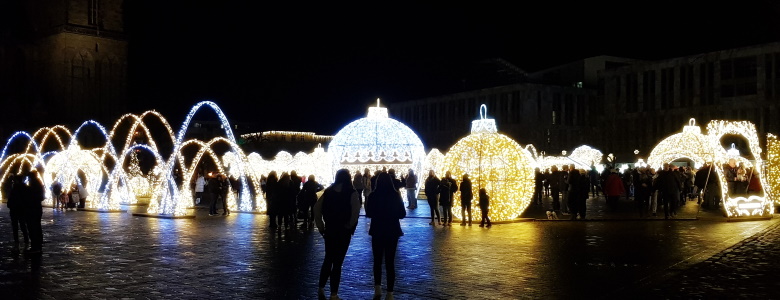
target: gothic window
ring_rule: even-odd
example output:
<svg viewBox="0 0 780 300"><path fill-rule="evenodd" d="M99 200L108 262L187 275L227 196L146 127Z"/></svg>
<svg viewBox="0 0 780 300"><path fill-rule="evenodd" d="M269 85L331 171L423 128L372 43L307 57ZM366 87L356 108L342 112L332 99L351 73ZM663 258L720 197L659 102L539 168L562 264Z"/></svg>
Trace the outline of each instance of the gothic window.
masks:
<svg viewBox="0 0 780 300"><path fill-rule="evenodd" d="M88 24L91 25L99 25L99 14L100 0L88 0Z"/></svg>

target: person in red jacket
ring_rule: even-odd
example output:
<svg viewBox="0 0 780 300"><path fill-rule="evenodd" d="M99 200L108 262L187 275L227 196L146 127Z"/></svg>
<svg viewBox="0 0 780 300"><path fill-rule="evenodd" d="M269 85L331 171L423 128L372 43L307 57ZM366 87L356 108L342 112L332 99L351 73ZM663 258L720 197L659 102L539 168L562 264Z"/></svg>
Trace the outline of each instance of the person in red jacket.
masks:
<svg viewBox="0 0 780 300"><path fill-rule="evenodd" d="M607 178L605 183L604 192L606 196L607 205L614 211L617 207L617 203L621 195L625 194L625 189L622 180L619 175L617 169L612 169L610 174Z"/></svg>

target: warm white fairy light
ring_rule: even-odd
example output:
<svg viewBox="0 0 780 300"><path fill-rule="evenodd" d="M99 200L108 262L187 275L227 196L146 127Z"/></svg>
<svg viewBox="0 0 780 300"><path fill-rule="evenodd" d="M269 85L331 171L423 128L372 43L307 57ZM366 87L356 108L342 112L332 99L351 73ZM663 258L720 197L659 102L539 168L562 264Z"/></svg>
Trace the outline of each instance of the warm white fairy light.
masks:
<svg viewBox="0 0 780 300"><path fill-rule="evenodd" d="M61 150L67 148L68 142L71 140L72 136L71 132L65 127L61 125L51 127L45 127L41 128L34 133L33 132L32 138L37 141L40 141L38 146L42 149L45 149L47 143L53 136L57 143L56 149ZM32 150L29 144L25 152L28 153ZM65 140L63 138L58 132L63 132Z"/></svg>
<svg viewBox="0 0 780 300"><path fill-rule="evenodd" d="M27 153L15 153L6 157L0 165L0 182L3 182L3 187L11 174L21 174L22 169L30 169L34 166L38 166L43 165L43 162L38 155ZM4 193L0 193L0 201L8 199L3 199L3 196L8 196Z"/></svg>
<svg viewBox="0 0 780 300"><path fill-rule="evenodd" d="M62 151L51 157L47 163L43 176L46 186L51 186L55 177L64 189L68 189L77 184L82 183L89 195L93 195L92 199L97 199L99 186L105 173L103 164L100 159L93 151L80 149L79 145L72 145L66 150ZM88 208L119 209L118 203L107 202L101 208L97 201L90 201ZM83 172L86 182L81 182L78 173L79 171ZM56 199L56 194L51 197Z"/></svg>
<svg viewBox="0 0 780 300"><path fill-rule="evenodd" d="M695 121L692 117L689 121L688 125L684 126L683 131L672 135L659 142L653 149L647 159L647 165L655 169L661 168L664 163L669 163L679 159L686 158L691 160L697 165L703 165L704 162L711 161L714 154L709 137L702 134L700 127L696 125Z"/></svg>
<svg viewBox="0 0 780 300"><path fill-rule="evenodd" d="M601 151L591 147L587 145L583 145L574 149L568 157L574 161L578 168L588 169L592 166L600 164L603 158L603 154Z"/></svg>
<svg viewBox="0 0 780 300"><path fill-rule="evenodd" d="M754 176L758 176L762 187L768 187L769 183L766 177L762 175L763 167L763 162L761 158L762 149L760 147L757 131L754 124L748 121L736 121L714 120L708 123L707 129L711 148L715 150L714 163L719 176L720 183L723 202L726 213L728 217L743 216L766 215L772 213L772 203L765 193L748 197L735 197L729 194L725 175L722 166L728 163L729 159L734 158L743 163L748 167L755 166L753 169ZM721 138L726 134L739 135L745 138L748 142L748 146L753 157L753 163L741 156L735 157L722 148L721 144Z"/></svg>
<svg viewBox="0 0 780 300"><path fill-rule="evenodd" d="M444 168L444 160L445 156L440 150L436 148L432 148L427 155L426 163L424 164L423 173L418 174L418 180L423 177L428 177L428 170L433 170L435 171Z"/></svg>
<svg viewBox="0 0 780 300"><path fill-rule="evenodd" d="M486 108L484 104L480 108L481 120L472 122L472 133L460 140L446 152L444 163L444 167L436 171L442 177L448 170L459 183L463 174L468 174L472 182L473 193L476 197L480 188L485 188L490 198L490 219L497 221L510 220L518 217L528 206L531 202L534 186L534 161L531 153L507 136L496 131L494 119L485 119ZM453 198L453 210L460 210L458 191ZM475 213L478 217L481 213L479 207L475 206ZM458 217L460 213L453 213L453 216Z"/></svg>
<svg viewBox="0 0 780 300"><path fill-rule="evenodd" d="M765 180L762 184L767 183L763 187L768 199L774 199L775 205L780 205L780 142L775 134L767 134L767 160L766 165Z"/></svg>
<svg viewBox="0 0 780 300"><path fill-rule="evenodd" d="M403 175L409 169L413 169L418 176L422 172L426 157L422 142L414 131L399 121L389 118L387 108L380 107L377 100L377 107L369 107L367 117L356 120L348 124L337 133L329 144L327 151L332 158L332 175L338 169L347 167L353 174L358 170L362 171L366 168L372 171L384 168L394 168L398 176ZM332 176L327 180L332 182ZM418 192L420 184L418 180Z"/></svg>

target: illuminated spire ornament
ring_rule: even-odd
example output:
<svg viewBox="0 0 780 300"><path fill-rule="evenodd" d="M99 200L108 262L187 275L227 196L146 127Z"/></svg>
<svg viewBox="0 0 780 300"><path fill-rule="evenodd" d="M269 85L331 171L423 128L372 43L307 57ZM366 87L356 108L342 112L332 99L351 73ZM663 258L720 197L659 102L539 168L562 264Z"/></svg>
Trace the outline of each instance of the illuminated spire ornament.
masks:
<svg viewBox="0 0 780 300"><path fill-rule="evenodd" d="M379 98L376 107L369 107L367 117L356 120L348 124L337 133L329 144L327 151L332 160L331 175L341 168L346 168L353 174L358 170L363 171L366 167L372 172L376 170L387 169L395 169L397 176L405 175L411 168L419 176L421 176L426 157L423 144L415 132L403 123L388 117L387 108L379 107ZM332 182L334 176L330 175L325 184ZM406 193L402 192L404 198Z"/></svg>
<svg viewBox="0 0 780 300"><path fill-rule="evenodd" d="M518 217L528 206L531 202L534 186L534 172L533 167L535 163L532 154L506 135L497 132L495 120L486 118L486 107L484 103L480 108L480 120L473 121L471 134L461 139L446 152L442 168L435 171L441 178L447 171L451 172L453 178L460 181L463 174L468 174L472 182L473 193L476 197L480 188L485 188L490 198L490 220L499 221L510 220ZM460 191L454 195L453 210L460 210ZM477 205L475 213L478 217L481 213ZM460 216L459 211L452 216Z"/></svg>

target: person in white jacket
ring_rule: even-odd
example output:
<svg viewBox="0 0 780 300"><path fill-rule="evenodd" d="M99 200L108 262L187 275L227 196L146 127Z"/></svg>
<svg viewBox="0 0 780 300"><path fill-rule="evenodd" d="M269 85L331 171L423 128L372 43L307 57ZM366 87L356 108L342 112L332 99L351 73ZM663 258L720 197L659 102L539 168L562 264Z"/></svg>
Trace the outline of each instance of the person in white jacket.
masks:
<svg viewBox="0 0 780 300"><path fill-rule="evenodd" d="M79 198L78 208L85 208L85 204L86 200L89 195L89 194L82 184L79 182L78 184L77 182L77 187Z"/></svg>
<svg viewBox="0 0 780 300"><path fill-rule="evenodd" d="M195 201L195 205L198 205L201 201L203 196L204 188L207 183L202 173L199 173L195 183L195 195L194 199Z"/></svg>

